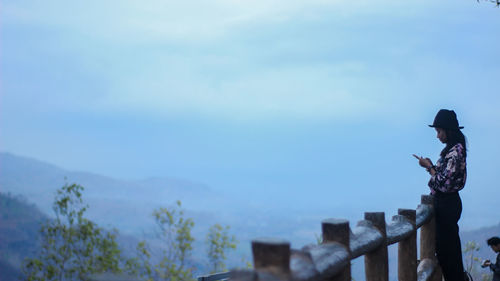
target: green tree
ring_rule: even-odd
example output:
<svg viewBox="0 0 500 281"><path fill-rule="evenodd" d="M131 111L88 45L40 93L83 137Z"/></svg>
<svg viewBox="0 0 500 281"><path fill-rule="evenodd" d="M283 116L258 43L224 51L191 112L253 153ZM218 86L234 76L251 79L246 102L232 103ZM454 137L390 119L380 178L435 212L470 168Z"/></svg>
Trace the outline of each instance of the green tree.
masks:
<svg viewBox="0 0 500 281"><path fill-rule="evenodd" d="M486 273L480 271L479 266L483 260L474 255L480 250L480 246L474 241L468 241L465 245L463 251L465 263L465 268L472 276L476 280L488 281L492 279L492 274L488 272Z"/></svg>
<svg viewBox="0 0 500 281"><path fill-rule="evenodd" d="M214 224L216 225L211 226L205 240L207 247L207 253L211 270L211 274L212 273L228 270L226 268L225 261L227 257L226 254L227 250L232 249L236 249L237 243L236 239L234 235L230 236L229 231L230 227L228 226L224 227L219 224Z"/></svg>
<svg viewBox="0 0 500 281"><path fill-rule="evenodd" d="M476 262L480 262L479 257L475 257L475 254L480 250L480 246L474 241L468 241L465 245L463 252L465 256L465 268L468 272L472 274L472 273L475 269Z"/></svg>
<svg viewBox="0 0 500 281"><path fill-rule="evenodd" d="M157 264L153 265L152 258L152 254L148 244L144 241L140 242L137 247L138 255L134 260L129 263L130 272L135 273L143 279L148 280L183 281L187 281L194 280L192 272L193 268L189 267L188 260L192 251L192 244L194 239L190 232L194 226L194 221L190 218L185 218L181 202L177 201L175 206L170 208L162 208L154 210L153 215L155 221L159 228L158 238L162 241L163 247L160 260Z"/></svg>
<svg viewBox="0 0 500 281"><path fill-rule="evenodd" d="M145 241L140 241L136 247L137 256L133 258L127 260L125 266L125 272L133 276L138 276L142 280L153 281L153 267L151 263L151 257L150 250L147 245Z"/></svg>
<svg viewBox="0 0 500 281"><path fill-rule="evenodd" d="M43 224L40 229L41 249L36 258L28 258L23 265L23 272L26 280L55 280L59 281L72 280L86 280L90 274L105 272L120 272L120 251L116 242L117 231L106 231L84 216L88 206L83 204L82 195L83 187L76 184L66 185L57 191L53 207L56 218Z"/></svg>

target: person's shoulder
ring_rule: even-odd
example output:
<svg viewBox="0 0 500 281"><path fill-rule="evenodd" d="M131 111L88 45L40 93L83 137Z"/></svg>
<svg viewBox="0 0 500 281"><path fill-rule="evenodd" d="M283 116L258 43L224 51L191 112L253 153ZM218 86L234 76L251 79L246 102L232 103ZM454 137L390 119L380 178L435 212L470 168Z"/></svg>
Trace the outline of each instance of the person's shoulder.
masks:
<svg viewBox="0 0 500 281"><path fill-rule="evenodd" d="M458 143L456 144L452 147L451 147L450 151L453 150L453 151L457 151L458 153L462 153L464 151L464 147L462 143Z"/></svg>
<svg viewBox="0 0 500 281"><path fill-rule="evenodd" d="M464 154L465 149L463 145L464 144L458 143L454 145L448 150L447 157L451 157L455 156L456 157Z"/></svg>

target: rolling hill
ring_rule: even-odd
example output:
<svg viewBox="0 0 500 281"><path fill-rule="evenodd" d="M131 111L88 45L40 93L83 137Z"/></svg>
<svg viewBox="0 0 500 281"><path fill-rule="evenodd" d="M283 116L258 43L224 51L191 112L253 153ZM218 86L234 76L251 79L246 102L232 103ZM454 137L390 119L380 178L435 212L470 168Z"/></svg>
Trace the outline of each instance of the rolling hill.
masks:
<svg viewBox="0 0 500 281"><path fill-rule="evenodd" d="M292 248L301 248L304 244L315 243L315 236L320 234L320 221L325 218L325 213L272 213L250 207L244 200L235 200L217 192L203 184L181 179L165 178L154 178L135 181L115 179L90 173L68 171L44 162L7 153L0 153L0 192L3 192L0 211L0 250L2 254L0 258L0 271L11 276L17 274L22 259L35 249L37 228L40 222L52 215L51 205L55 191L67 182L71 183L75 182L85 187L83 198L90 207L88 213L90 219L105 227L118 228L121 234L120 242L126 251L132 251L138 240L152 237L154 225L151 216L153 209L171 204L177 200L182 200L187 216L193 218L195 222L193 233L195 239L193 261L203 273L204 253L204 237L209 226L215 223L229 225L239 241L238 251L229 256L231 266L242 265L242 260L250 260L249 240L258 237L280 237L292 241ZM478 257L493 259L493 253L485 243L486 238L500 234L500 224L460 233L463 245L469 241L476 241L481 249L473 254ZM363 279L362 259L358 259L353 262L353 276L358 280ZM392 266L391 279L394 275L394 266ZM5 202L10 202L8 208Z"/></svg>

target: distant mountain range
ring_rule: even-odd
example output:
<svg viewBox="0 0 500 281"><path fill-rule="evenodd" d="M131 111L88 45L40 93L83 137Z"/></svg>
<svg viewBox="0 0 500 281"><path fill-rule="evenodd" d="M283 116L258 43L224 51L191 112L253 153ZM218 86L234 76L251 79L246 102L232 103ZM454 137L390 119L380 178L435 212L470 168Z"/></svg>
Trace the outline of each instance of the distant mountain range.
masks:
<svg viewBox="0 0 500 281"><path fill-rule="evenodd" d="M77 183L85 187L83 198L89 205L88 217L103 226L115 227L125 233L139 236L150 231L154 227L151 214L155 208L172 205L177 200L181 200L187 215L195 220L194 235L203 239L209 226L215 223L230 225L233 232L238 234L236 238L245 246L245 253L249 253L247 241L258 236L278 236L285 237L300 246L316 242L315 233L319 234L320 220L326 218L321 214L297 214L288 212L274 213L252 207L242 198L233 198L215 191L206 185L181 179L163 178L154 178L136 181L127 181L85 172L72 172L38 160L18 156L8 153L0 153L0 192L23 195L29 202L36 204L41 211L49 216L52 215L52 204L55 191L66 183Z"/></svg>
<svg viewBox="0 0 500 281"><path fill-rule="evenodd" d="M130 249L137 240L150 236L154 226L151 214L154 208L173 204L177 200L182 200L187 216L193 218L196 224L193 233L196 239L194 246L197 257L205 255L203 241L209 226L215 223L219 223L231 226L231 231L240 241L237 252L230 255L231 265L242 265L242 259L251 260L249 244L250 240L257 237L279 237L292 241L292 248L301 248L303 245L316 242L316 236L320 234L320 221L325 218L325 214L273 214L250 207L243 200L239 201L215 191L203 184L181 179L163 178L154 178L136 181L126 181L90 173L68 171L50 164L33 159L18 156L8 153L0 153L0 193L11 193L14 197L21 195L25 204L21 213L31 213L32 221L20 220L14 223L3 220L0 226L0 251L13 247L20 250L14 255L0 257L0 269L4 272L15 272L28 248L34 248L33 240L14 241L11 237L29 237L33 235L39 222L52 214L51 204L56 190L66 183L77 183L85 187L83 198L89 206L88 217L104 227L116 227L124 234L123 239ZM489 237L500 234L500 224L471 231L461 233L463 245L469 241L476 241L481 249L474 254L483 258L493 258L493 252L486 246L485 241ZM353 275L357 281L363 279L362 260L358 259L353 262ZM391 280L395 275L395 266L391 266ZM6 212L0 208L0 216ZM200 258L197 263L202 263Z"/></svg>
<svg viewBox="0 0 500 281"><path fill-rule="evenodd" d="M15 280L20 272L20 268L24 258L32 255L34 250L38 248L38 232L42 222L48 218L36 208L38 207L28 203L22 196L10 196L0 193L0 275L3 280Z"/></svg>
<svg viewBox="0 0 500 281"><path fill-rule="evenodd" d="M68 171L52 165L33 159L18 156L8 153L0 153L0 191L5 193L22 194L28 201L33 202L46 214L52 214L51 207L55 191L66 183L77 183L85 187L83 198L90 205L89 216L97 222L131 232L149 226L148 220L154 208L173 204L177 200L181 200L184 207L195 213L201 211L197 216L205 217L210 215L208 210L218 211L216 207L228 202L228 200L205 185L184 180L168 178L153 178L137 181L129 181L121 180L90 173Z"/></svg>
<svg viewBox="0 0 500 281"><path fill-rule="evenodd" d="M84 186L83 201L89 205L87 216L101 226L108 228L117 228L129 243L124 246L132 250L138 240L151 238L156 228L152 216L153 209L173 205L176 200L182 201L186 216L191 218L196 222L192 233L195 238L193 258L197 264L203 263L205 252L204 239L210 226L216 223L231 226L230 234L235 234L239 242L237 251L229 255L229 265L243 266L245 262L251 260L249 247L251 239L263 236L273 236L290 237L301 244L315 242L314 231L297 231L297 226L314 222L315 227L319 220L315 217L298 216L285 220L281 217L274 216L264 211L247 208L245 201L239 201L221 194L202 184L180 179L164 178L156 178L134 181L121 180L85 172L72 172L38 160L18 156L8 153L0 153L0 192L16 196L20 195L28 205L35 204L38 210L47 217L53 216L52 205L56 190L66 183L77 183Z"/></svg>

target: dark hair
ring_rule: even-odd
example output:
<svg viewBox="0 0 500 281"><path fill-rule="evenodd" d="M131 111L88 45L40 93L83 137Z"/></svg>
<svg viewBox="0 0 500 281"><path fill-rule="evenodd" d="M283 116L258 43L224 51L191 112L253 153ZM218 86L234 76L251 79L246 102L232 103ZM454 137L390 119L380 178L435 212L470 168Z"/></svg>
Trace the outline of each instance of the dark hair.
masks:
<svg viewBox="0 0 500 281"><path fill-rule="evenodd" d="M488 239L487 242L488 245L491 246L499 245L500 243L500 238L498 237L492 237Z"/></svg>
<svg viewBox="0 0 500 281"><path fill-rule="evenodd" d="M464 134L458 129L442 129L445 130L446 136L446 144L445 148L441 151L441 157L445 157L445 156L452 147L458 143L461 143L464 149L464 157L466 157L466 150L467 152L466 143L466 138Z"/></svg>

